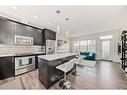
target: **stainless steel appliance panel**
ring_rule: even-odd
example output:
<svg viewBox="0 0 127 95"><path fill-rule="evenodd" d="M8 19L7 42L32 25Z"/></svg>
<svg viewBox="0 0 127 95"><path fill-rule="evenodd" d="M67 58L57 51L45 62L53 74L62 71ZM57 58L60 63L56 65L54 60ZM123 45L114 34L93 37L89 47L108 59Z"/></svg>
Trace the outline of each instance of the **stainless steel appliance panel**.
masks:
<svg viewBox="0 0 127 95"><path fill-rule="evenodd" d="M34 70L35 68L35 56L28 56L26 57L15 57L15 75L21 74L27 72L31 70Z"/></svg>
<svg viewBox="0 0 127 95"><path fill-rule="evenodd" d="M55 52L55 43L56 41L55 40L51 40L47 39L46 42L46 54L54 54Z"/></svg>

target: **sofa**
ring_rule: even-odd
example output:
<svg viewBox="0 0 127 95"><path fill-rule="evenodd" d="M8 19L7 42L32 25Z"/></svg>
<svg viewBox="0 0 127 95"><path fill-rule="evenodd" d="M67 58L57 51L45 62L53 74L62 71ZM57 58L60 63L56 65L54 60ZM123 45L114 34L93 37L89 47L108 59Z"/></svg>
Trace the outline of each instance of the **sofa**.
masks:
<svg viewBox="0 0 127 95"><path fill-rule="evenodd" d="M84 57L85 60L96 60L96 54L92 52L82 52L81 50L80 55L80 56Z"/></svg>

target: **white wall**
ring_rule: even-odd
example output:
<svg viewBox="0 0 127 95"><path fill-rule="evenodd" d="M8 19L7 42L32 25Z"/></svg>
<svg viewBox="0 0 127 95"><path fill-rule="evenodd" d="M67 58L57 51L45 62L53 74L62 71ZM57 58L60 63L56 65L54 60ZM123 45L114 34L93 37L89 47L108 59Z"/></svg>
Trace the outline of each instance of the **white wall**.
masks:
<svg viewBox="0 0 127 95"><path fill-rule="evenodd" d="M120 57L117 53L118 48L117 45L119 41L120 43L120 35L122 31L120 30L122 29L118 29L114 30L105 32L97 33L86 35L79 37L71 38L70 41L70 49L72 52L73 42L76 41L83 40L87 40L96 39L96 59L100 59L100 39L99 38L100 36L113 35L112 44L112 60L115 62L120 62Z"/></svg>
<svg viewBox="0 0 127 95"><path fill-rule="evenodd" d="M120 61L121 56L118 55L118 45L117 47L118 42L122 42L120 40L120 36L122 32L122 30L116 30L118 31L114 31L113 34L114 37L113 42L113 50L114 48L113 55L113 61L117 62L121 62Z"/></svg>

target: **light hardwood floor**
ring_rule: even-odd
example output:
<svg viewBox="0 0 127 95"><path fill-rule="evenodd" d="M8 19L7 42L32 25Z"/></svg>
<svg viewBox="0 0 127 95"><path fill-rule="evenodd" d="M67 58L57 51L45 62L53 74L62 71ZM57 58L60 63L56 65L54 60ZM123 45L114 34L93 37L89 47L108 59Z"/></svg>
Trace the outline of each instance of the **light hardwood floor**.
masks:
<svg viewBox="0 0 127 95"><path fill-rule="evenodd" d="M102 61L98 61L95 67L95 68L86 67L80 66L78 66L77 70L80 74L80 76L76 76L76 77L70 74L67 77L70 82L71 80L72 85L70 89L127 89L127 73L125 73L121 70L120 65L121 64L110 62ZM38 79L38 70L36 70L31 72L15 77L15 79L11 81L4 84L0 85L0 89L45 89L45 88ZM58 82L49 89L61 89L58 84L60 83Z"/></svg>

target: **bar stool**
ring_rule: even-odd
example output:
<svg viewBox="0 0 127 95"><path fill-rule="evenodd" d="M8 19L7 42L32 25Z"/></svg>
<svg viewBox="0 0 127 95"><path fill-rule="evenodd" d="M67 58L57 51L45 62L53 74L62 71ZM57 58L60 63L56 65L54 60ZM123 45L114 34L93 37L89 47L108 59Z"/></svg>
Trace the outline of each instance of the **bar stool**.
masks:
<svg viewBox="0 0 127 95"><path fill-rule="evenodd" d="M80 56L79 56L76 62L77 65L83 64L81 63L84 61L84 57Z"/></svg>
<svg viewBox="0 0 127 95"><path fill-rule="evenodd" d="M64 89L67 89L71 87L71 82L66 79L66 73L70 71L71 71L74 66L76 59L74 59L76 58L72 59L68 62L66 62L63 64L56 67L58 69L64 72L64 79L60 81L59 86Z"/></svg>
<svg viewBox="0 0 127 95"><path fill-rule="evenodd" d="M77 70L77 65L80 65L83 61L83 57L80 56L78 57L77 58L74 65L74 69L72 73L74 76L79 76L80 74Z"/></svg>

